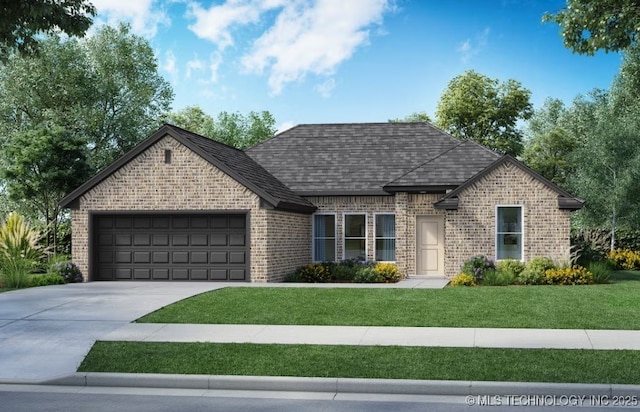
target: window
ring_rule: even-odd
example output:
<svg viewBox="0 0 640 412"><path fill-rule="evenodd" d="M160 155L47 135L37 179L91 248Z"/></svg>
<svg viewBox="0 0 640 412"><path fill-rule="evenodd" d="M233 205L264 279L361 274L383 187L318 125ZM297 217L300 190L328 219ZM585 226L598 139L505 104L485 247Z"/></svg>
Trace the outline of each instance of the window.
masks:
<svg viewBox="0 0 640 412"><path fill-rule="evenodd" d="M395 261L395 215L391 214L377 214L375 217L375 261L386 261L391 262Z"/></svg>
<svg viewBox="0 0 640 412"><path fill-rule="evenodd" d="M367 259L366 246L366 214L344 214L344 259L358 259L365 260Z"/></svg>
<svg viewBox="0 0 640 412"><path fill-rule="evenodd" d="M313 216L313 260L317 262L332 261L336 261L336 234L335 215L327 214L317 214Z"/></svg>
<svg viewBox="0 0 640 412"><path fill-rule="evenodd" d="M497 213L496 240L496 260L511 259L522 260L523 256L523 224L522 207L518 206L497 206Z"/></svg>

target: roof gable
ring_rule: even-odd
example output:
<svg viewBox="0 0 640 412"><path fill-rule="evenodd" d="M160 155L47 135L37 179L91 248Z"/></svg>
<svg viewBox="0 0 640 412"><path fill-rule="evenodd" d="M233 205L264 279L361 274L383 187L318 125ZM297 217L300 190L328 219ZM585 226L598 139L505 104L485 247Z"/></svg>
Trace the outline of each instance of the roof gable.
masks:
<svg viewBox="0 0 640 412"><path fill-rule="evenodd" d="M388 188L411 187L419 185L456 187L478 171L478 167L487 166L498 156L489 150L472 142L463 142L425 122L405 123L306 124L296 126L247 150L247 154L295 192L301 195L377 194L382 195L389 194ZM474 162L462 161L455 154L478 157ZM442 155L457 148L449 157Z"/></svg>
<svg viewBox="0 0 640 412"><path fill-rule="evenodd" d="M165 136L170 136L237 181L249 189L274 207L280 209L308 213L314 211L315 207L305 199L298 196L242 151L218 142L171 125L165 124L154 133L129 152L101 171L88 181L76 189L60 201L62 207L71 207L85 193L91 189L142 153Z"/></svg>
<svg viewBox="0 0 640 412"><path fill-rule="evenodd" d="M563 209L576 210L581 208L585 201L575 197L521 162L509 155L503 155L487 167L447 194L442 198L434 203L434 207L440 209L449 209L447 210L457 209L458 203L458 195L471 186L501 166L507 163L514 165L523 171L542 183L551 190L558 194L558 208Z"/></svg>

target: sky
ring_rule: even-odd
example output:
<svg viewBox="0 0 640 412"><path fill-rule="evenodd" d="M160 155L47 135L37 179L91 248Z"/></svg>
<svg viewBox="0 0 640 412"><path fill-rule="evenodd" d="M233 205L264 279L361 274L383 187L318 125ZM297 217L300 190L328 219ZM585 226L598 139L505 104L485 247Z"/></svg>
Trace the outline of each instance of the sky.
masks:
<svg viewBox="0 0 640 412"><path fill-rule="evenodd" d="M559 98L569 104L576 96L597 88L608 89L621 63L620 54L599 52L594 56L577 55L565 48L557 24L540 22L544 12L556 12L566 6L563 0L165 0L92 0L98 11L96 25L130 22L134 32L148 39L157 57L160 74L171 83L175 93L173 111L196 105L214 117L221 111L246 113L267 110L273 114L279 131L304 123L384 122L416 112L426 112L433 120L439 98L452 78L472 70L502 81L513 78L531 91L534 107L539 108L547 97Z"/></svg>

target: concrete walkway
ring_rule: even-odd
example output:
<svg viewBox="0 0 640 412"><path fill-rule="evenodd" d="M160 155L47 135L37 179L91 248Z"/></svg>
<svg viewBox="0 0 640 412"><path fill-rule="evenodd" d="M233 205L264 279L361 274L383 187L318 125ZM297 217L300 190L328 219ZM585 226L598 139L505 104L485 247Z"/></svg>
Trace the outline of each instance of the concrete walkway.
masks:
<svg viewBox="0 0 640 412"><path fill-rule="evenodd" d="M640 331L610 330L579 330L472 328L396 327L338 326L243 325L212 325L131 323L101 337L101 340L114 341L177 342L255 343L260 344L311 344L334 345L365 345L443 347L519 348L535 349L541 348L609 350L619 349L640 350Z"/></svg>

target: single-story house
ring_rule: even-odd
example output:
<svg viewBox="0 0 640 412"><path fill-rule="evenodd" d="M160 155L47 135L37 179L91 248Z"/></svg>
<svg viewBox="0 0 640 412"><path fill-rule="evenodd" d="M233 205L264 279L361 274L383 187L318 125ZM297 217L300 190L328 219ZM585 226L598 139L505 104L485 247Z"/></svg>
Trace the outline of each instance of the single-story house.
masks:
<svg viewBox="0 0 640 412"><path fill-rule="evenodd" d="M278 281L298 267L314 261L338 261L350 258L394 262L403 275L454 276L467 258L481 254L496 260L511 258L525 261L538 255L560 260L569 258L569 220L571 211L581 208L584 203L509 155L501 156L471 141L461 141L427 123L367 123L363 124L300 124L245 151L239 150L171 125L165 125L129 152L60 201L72 211L72 255L87 280L205 280L267 282Z"/></svg>

